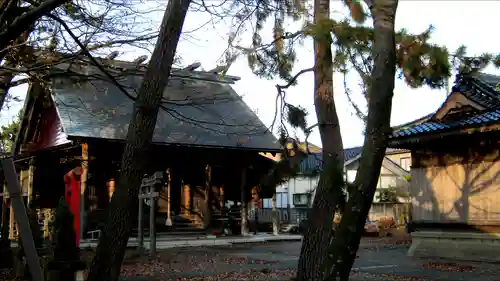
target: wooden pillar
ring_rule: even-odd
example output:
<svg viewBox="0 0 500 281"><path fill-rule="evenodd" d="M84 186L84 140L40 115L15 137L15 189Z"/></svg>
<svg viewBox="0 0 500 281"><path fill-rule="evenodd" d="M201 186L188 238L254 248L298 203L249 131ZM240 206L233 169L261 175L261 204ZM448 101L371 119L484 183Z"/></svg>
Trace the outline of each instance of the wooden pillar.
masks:
<svg viewBox="0 0 500 281"><path fill-rule="evenodd" d="M116 182L115 178L110 178L107 183L108 201L110 202L113 196L114 192L115 192Z"/></svg>
<svg viewBox="0 0 500 281"><path fill-rule="evenodd" d="M9 239L13 240L17 240L19 236L19 228L17 223L15 220L12 198L9 193L9 196L11 200L10 209L9 230ZM22 169L19 173L19 181L21 188L21 198L25 196L26 196L26 188L24 180L24 174Z"/></svg>
<svg viewBox="0 0 500 281"><path fill-rule="evenodd" d="M247 169L245 166L242 170L241 179L240 189L241 195L241 203L240 207L241 213L241 234L244 235L248 235L249 232L248 227L247 205L246 190Z"/></svg>
<svg viewBox="0 0 500 281"><path fill-rule="evenodd" d="M12 212L11 207L8 212L7 208L8 196L6 185L4 183L3 188L2 207L2 225L1 223L2 229L2 236L5 229L8 232L6 233L8 236L10 240L11 238L10 225L11 217L8 217L8 213Z"/></svg>
<svg viewBox="0 0 500 281"><path fill-rule="evenodd" d="M220 207L221 211L224 209L225 205L224 187L223 185L219 188L220 192L219 190L220 198Z"/></svg>
<svg viewBox="0 0 500 281"><path fill-rule="evenodd" d="M79 227L79 239L77 239L78 243L83 237L84 233L85 213L84 215L85 209L85 198L84 196L87 185L88 173L88 166L89 166L88 162L89 158L88 149L88 145L89 144L85 143L81 145L82 150L81 155L81 166L82 170L80 182L80 207L79 222L80 220Z"/></svg>
<svg viewBox="0 0 500 281"><path fill-rule="evenodd" d="M168 168L167 171L167 216L166 225L168 226L172 226L171 213L171 168Z"/></svg>
<svg viewBox="0 0 500 281"><path fill-rule="evenodd" d="M43 210L43 215L44 221L43 232L44 238L48 239L52 239L50 236L50 231L49 224L52 218L52 216L51 209L47 209L49 208Z"/></svg>
<svg viewBox="0 0 500 281"><path fill-rule="evenodd" d="M7 223L7 205L6 195L7 197L6 191L6 187L4 183L3 185L2 200L2 204L1 209L2 207L1 227L2 227L1 230L2 232Z"/></svg>
<svg viewBox="0 0 500 281"><path fill-rule="evenodd" d="M27 205L30 206L30 204L33 200L33 187L34 181L35 161L34 163L35 159L33 158L30 159L28 174L28 178L27 195Z"/></svg>
<svg viewBox="0 0 500 281"><path fill-rule="evenodd" d="M272 219L273 233L274 235L278 235L279 233L279 218L276 206L277 205L276 202L276 188L274 188L274 190L272 198Z"/></svg>
<svg viewBox="0 0 500 281"><path fill-rule="evenodd" d="M222 233L225 233L226 224L224 220L230 214L224 209L226 206L226 200L224 197L224 184L217 188L219 188L219 192L220 216L223 220L222 219L221 227Z"/></svg>
<svg viewBox="0 0 500 281"><path fill-rule="evenodd" d="M15 239L14 230L14 225L15 221L14 220L14 216L12 204L9 204L9 215L8 222L9 222L8 226L9 234L9 238L10 240L14 240ZM4 186L4 193L5 203L10 198L10 194L8 194L7 189L5 184Z"/></svg>
<svg viewBox="0 0 500 281"><path fill-rule="evenodd" d="M139 195L138 210L138 248L139 252L143 250L144 248L144 236L143 217L143 201L144 199L140 196ZM142 193L142 189L140 192Z"/></svg>
<svg viewBox="0 0 500 281"><path fill-rule="evenodd" d="M156 232L155 228L156 222L156 204L155 206L156 201L156 197L152 194L149 198L150 202L149 232L150 238L150 253L152 257L156 258ZM154 188L151 188L150 195L154 192Z"/></svg>
<svg viewBox="0 0 500 281"><path fill-rule="evenodd" d="M203 216L203 224L204 228L205 228L209 227L211 223L212 207L212 194L211 181L212 171L211 166L207 164L205 168L205 185L204 189Z"/></svg>
<svg viewBox="0 0 500 281"><path fill-rule="evenodd" d="M187 218L190 218L191 212L190 213L191 203L191 196L190 185L188 184L182 184L182 206L183 212L182 210L183 215Z"/></svg>
<svg viewBox="0 0 500 281"><path fill-rule="evenodd" d="M17 236L15 232L15 221L13 208L12 205L12 201L9 208L9 239L11 240L15 240L16 236Z"/></svg>

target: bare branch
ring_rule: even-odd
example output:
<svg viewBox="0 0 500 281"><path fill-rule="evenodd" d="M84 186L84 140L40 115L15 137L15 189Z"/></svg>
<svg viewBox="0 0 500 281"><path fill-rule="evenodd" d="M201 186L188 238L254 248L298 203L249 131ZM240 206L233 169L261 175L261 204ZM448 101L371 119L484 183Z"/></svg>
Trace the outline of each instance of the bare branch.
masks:
<svg viewBox="0 0 500 281"><path fill-rule="evenodd" d="M362 120L363 122L367 122L366 121L367 116L366 115L359 107L354 101L351 97L351 93L349 88L347 84L347 71L343 71L343 76L344 90L349 102L353 107L355 111L356 116Z"/></svg>
<svg viewBox="0 0 500 281"><path fill-rule="evenodd" d="M312 68L303 69L293 76L285 85L282 85L276 84L277 94L275 102L275 111L273 119L269 128L269 131L272 131L276 123L277 118L279 114L280 109L279 106L279 102L281 99L282 106L281 111L282 113L285 106L286 106L284 90L288 88L293 85L302 74L313 71L314 70L313 66ZM283 123L282 125L283 129L287 129L286 128Z"/></svg>
<svg viewBox="0 0 500 281"><path fill-rule="evenodd" d="M64 21L57 17L51 14L46 15L48 16L61 24L72 38L79 46L81 48L81 52L86 55L97 68L118 87L120 91L121 91L129 98L134 101L137 99L133 96L129 94L123 86L107 71L104 68L90 53L87 49L79 39L72 31L69 27Z"/></svg>
<svg viewBox="0 0 500 281"><path fill-rule="evenodd" d="M116 45L121 45L133 43L140 41L147 41L152 39L156 39L158 36L158 34L153 34L153 35L137 37L137 38L128 39L116 40L115 41L111 40L111 41L99 44L95 44L88 47L86 48L90 51L96 50L105 47L110 47Z"/></svg>
<svg viewBox="0 0 500 281"><path fill-rule="evenodd" d="M296 82L296 81L300 76L301 75L308 72L312 72L314 69L313 67L311 68L304 69L300 71L289 80L287 84L283 85L277 85L275 86L279 89L277 90L282 90L288 88Z"/></svg>
<svg viewBox="0 0 500 281"><path fill-rule="evenodd" d="M31 26L31 25L45 14L53 10L69 0L47 0L42 2L39 6L31 8L29 11L23 14L12 22L3 32L0 32L0 49L4 49L12 41L16 39L19 35L25 31L27 26Z"/></svg>
<svg viewBox="0 0 500 281"><path fill-rule="evenodd" d="M244 47L240 46L232 46L236 49L249 53L255 52L266 49L276 44L276 42L280 41L281 40L294 39L304 34L304 30L300 30L292 33L287 33L275 39L269 43L253 47L253 48Z"/></svg>

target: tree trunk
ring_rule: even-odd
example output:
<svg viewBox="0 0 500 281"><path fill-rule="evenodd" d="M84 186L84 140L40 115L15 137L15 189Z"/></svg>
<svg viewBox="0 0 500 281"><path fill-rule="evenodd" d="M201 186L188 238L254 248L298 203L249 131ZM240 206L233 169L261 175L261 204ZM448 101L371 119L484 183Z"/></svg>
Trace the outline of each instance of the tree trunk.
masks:
<svg viewBox="0 0 500 281"><path fill-rule="evenodd" d="M133 117L130 122L122 160L119 185L112 199L107 221L86 281L118 281L121 266L134 219L137 214L138 195L141 182L148 159L146 151L152 139L155 127L160 104L166 86L168 82L176 48L178 43L185 17L191 0L170 0L165 12L157 42L148 67L134 104Z"/></svg>
<svg viewBox="0 0 500 281"><path fill-rule="evenodd" d="M343 165L343 148L339 124L333 97L333 61L331 48L332 40L330 30L323 30L318 34L314 35L315 64L314 71L315 78L314 93L315 107L323 149L323 169L321 173L313 203L308 215L308 226L303 241L298 267L297 280L301 281L312 280L319 280L323 277L322 266L327 257L327 246L331 240L334 214L342 193L343 179L342 173ZM314 23L320 25L322 21L330 19L330 5L329 0L314 0Z"/></svg>
<svg viewBox="0 0 500 281"><path fill-rule="evenodd" d="M390 121L395 74L396 59L395 33L394 26L398 0L374 0L371 9L374 25L374 43L372 49L374 64L369 92L368 114L365 139L361 159L355 181L355 187L349 195L349 199L342 217L339 229L336 234L335 242L331 248L335 263L334 273L329 280L335 280L337 272L341 280L348 280L364 228L365 223L374 197L387 144L387 137L390 132Z"/></svg>

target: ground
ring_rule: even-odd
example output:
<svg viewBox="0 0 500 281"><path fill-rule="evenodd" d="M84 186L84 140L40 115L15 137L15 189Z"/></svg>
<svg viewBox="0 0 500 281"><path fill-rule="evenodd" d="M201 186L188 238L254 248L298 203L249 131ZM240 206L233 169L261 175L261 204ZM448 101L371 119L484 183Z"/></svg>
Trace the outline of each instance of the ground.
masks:
<svg viewBox="0 0 500 281"><path fill-rule="evenodd" d="M300 251L301 242L270 242L257 244L237 244L230 246L196 247L167 249L159 252L157 259L151 260L146 257L139 257L134 250L128 250L122 270L123 281L208 281L212 280L225 281L236 281L253 280L257 281L290 280L295 276L297 263ZM407 257L408 241L397 238L382 238L368 237L363 239L358 253L359 255L354 267L351 280L399 280L418 281L439 280L452 281L465 280L488 281L499 280L500 269L494 264L443 261L416 259ZM86 251L87 259L91 259L92 252ZM0 277L1 281L8 280Z"/></svg>
<svg viewBox="0 0 500 281"><path fill-rule="evenodd" d="M159 259L153 262L143 259L133 259L134 253L128 253L128 260L123 266L124 281L158 280L165 281L170 280L201 281L218 280L222 281L265 280L289 280L295 277L297 263L300 251L301 242L272 242L257 244L241 244L230 246L222 246L172 249L159 253ZM500 272L496 265L473 263L414 259L406 256L406 252L409 246L406 240L394 238L363 238L358 258L353 269L352 280L400 280L417 281L440 280L466 280L489 281L497 280Z"/></svg>

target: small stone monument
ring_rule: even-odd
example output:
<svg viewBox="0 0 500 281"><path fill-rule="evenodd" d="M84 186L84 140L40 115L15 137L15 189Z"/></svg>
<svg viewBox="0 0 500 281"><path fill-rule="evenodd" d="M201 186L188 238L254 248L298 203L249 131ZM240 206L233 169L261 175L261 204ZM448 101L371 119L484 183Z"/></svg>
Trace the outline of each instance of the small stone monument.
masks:
<svg viewBox="0 0 500 281"><path fill-rule="evenodd" d="M73 215L70 211L63 197L61 198L57 208L53 227L54 229L54 235L52 243L53 250L53 254L47 265L46 274L46 281L78 281L75 277L85 270L85 263L80 260L80 250L76 243L76 234L73 225Z"/></svg>

